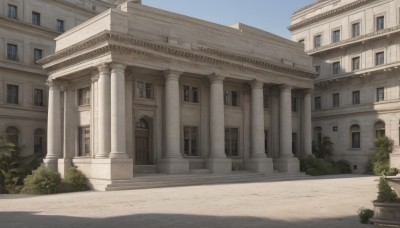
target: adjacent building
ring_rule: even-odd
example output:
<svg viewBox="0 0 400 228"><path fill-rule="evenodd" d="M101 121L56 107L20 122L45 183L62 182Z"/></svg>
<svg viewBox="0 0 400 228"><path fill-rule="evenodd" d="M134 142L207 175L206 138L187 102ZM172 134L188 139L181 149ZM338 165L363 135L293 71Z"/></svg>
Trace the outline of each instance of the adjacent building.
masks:
<svg viewBox="0 0 400 228"><path fill-rule="evenodd" d="M369 157L374 152L374 138L385 135L393 140L395 145L394 152L391 157L392 166L399 168L399 153L400 89L399 71L400 61L400 1L396 0L321 0L294 13L292 17L292 23L289 28L292 33L292 40L304 44L305 51L313 58L313 65L318 74L314 82L315 88L312 100L312 113L313 138L316 146L320 145L323 137L328 136L334 144L334 160L345 159L352 163L353 173L364 173Z"/></svg>
<svg viewBox="0 0 400 228"><path fill-rule="evenodd" d="M48 75L36 61L55 52L55 43L54 38L112 6L112 4L104 1L88 0L75 1L71 0L56 0L52 1L34 0L1 0L0 5L0 130L1 134L6 134L9 140L19 146L23 146L23 154L30 154L34 153L43 157L46 153L48 89L46 82Z"/></svg>
<svg viewBox="0 0 400 228"><path fill-rule="evenodd" d="M48 150L45 162L47 166L62 173L72 164L79 167L89 178L95 189L103 190L115 180L131 180L136 173L157 172L176 174L203 173L230 173L232 169L271 174L274 169L283 172L299 172L298 155L311 153L311 92L314 75L311 58L304 53L302 45L243 24L238 24L228 27L145 6L138 1L129 1L106 11L57 37L55 53L39 62L49 74Z"/></svg>

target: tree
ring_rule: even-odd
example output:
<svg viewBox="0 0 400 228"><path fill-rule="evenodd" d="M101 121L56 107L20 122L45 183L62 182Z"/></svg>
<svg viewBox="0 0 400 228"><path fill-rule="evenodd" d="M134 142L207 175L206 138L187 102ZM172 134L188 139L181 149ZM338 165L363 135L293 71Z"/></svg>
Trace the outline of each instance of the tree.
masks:
<svg viewBox="0 0 400 228"><path fill-rule="evenodd" d="M392 152L393 146L393 141L385 136L381 137L380 137L375 140L376 151L374 153L371 157L371 163L374 175L381 175L386 173L390 170L390 166L389 162L390 158L390 153Z"/></svg>
<svg viewBox="0 0 400 228"><path fill-rule="evenodd" d="M317 158L325 160L323 161L328 161L329 157L332 155L333 151L333 144L329 137L325 136L322 139L321 145L319 147L315 147L313 150L313 152L316 157Z"/></svg>

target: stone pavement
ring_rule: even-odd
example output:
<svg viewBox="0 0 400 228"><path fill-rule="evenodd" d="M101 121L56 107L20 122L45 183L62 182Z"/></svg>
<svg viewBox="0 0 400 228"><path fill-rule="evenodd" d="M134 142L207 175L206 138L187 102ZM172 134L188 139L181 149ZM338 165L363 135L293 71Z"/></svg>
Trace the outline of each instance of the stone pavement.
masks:
<svg viewBox="0 0 400 228"><path fill-rule="evenodd" d="M359 224L356 211L360 207L372 208L372 200L376 198L377 192L377 177L352 175L312 177L309 180L213 185L136 190L113 192L91 192L64 194L45 196L18 196L0 195L0 228L7 228L50 228L105 227L109 228L126 227L145 228L168 227L191 228L200 227L217 228L240 227L263 227L282 228L291 227L342 228L373 227Z"/></svg>

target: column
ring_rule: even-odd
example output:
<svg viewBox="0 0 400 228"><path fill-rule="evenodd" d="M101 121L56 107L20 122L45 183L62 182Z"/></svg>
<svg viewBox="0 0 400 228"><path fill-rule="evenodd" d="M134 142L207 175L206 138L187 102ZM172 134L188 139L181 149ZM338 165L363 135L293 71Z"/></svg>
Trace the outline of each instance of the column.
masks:
<svg viewBox="0 0 400 228"><path fill-rule="evenodd" d="M111 114L110 110L111 106L110 91L110 67L107 65L102 65L98 67L99 72L98 87L98 150L96 154L96 158L107 158L111 150L111 118Z"/></svg>
<svg viewBox="0 0 400 228"><path fill-rule="evenodd" d="M126 66L121 64L112 64L111 77L111 149L110 158L128 158L126 151L126 124L125 120L126 116L125 109L125 70Z"/></svg>
<svg viewBox="0 0 400 228"><path fill-rule="evenodd" d="M209 76L210 82L210 153L206 163L207 167L211 173L230 173L232 169L232 164L231 159L227 158L225 154L225 138L224 103L224 92L223 85L224 77L214 74Z"/></svg>
<svg viewBox="0 0 400 228"><path fill-rule="evenodd" d="M169 71L164 72L165 82L165 95L164 106L165 128L164 130L165 148L163 160L159 161L159 168L161 172L165 172L171 174L185 174L189 173L189 161L183 158L180 149L180 141L181 143L180 132L181 128L180 121L181 116L180 113L180 98L179 94L180 89L179 84L179 79L182 72L171 70L167 70Z"/></svg>
<svg viewBox="0 0 400 228"><path fill-rule="evenodd" d="M44 161L47 167L53 171L57 171L57 164L58 160L61 156L62 148L61 142L62 140L62 131L61 111L60 102L61 104L60 95L60 83L50 78L47 82L49 88L48 117L47 142L47 153L46 157Z"/></svg>
<svg viewBox="0 0 400 228"><path fill-rule="evenodd" d="M292 149L292 120L291 99L292 87L287 85L280 85L280 119L279 123L280 127L280 156L277 160L277 167L280 172L293 173L297 173L300 171L299 160L293 156Z"/></svg>
<svg viewBox="0 0 400 228"><path fill-rule="evenodd" d="M303 110L304 108L303 127L304 153L303 155L312 155L312 117L311 112L312 108L311 101L312 91L313 90L309 89L305 91L304 100L304 105Z"/></svg>
<svg viewBox="0 0 400 228"><path fill-rule="evenodd" d="M95 157L97 152L98 152L98 85L99 75L98 71L94 71L93 73L92 71L91 84L91 113L91 130L90 128L91 134L91 145L92 157Z"/></svg>

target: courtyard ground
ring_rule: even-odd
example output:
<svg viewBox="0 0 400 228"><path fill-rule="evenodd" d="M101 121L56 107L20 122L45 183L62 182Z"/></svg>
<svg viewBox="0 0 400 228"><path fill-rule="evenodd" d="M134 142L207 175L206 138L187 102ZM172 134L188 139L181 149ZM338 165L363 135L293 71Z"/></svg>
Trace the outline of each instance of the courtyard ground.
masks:
<svg viewBox="0 0 400 228"><path fill-rule="evenodd" d="M359 224L358 217L356 212L358 208L363 207L372 208L372 200L376 198L378 177L351 175L319 177L296 181L285 181L179 187L111 192L90 192L40 196L0 195L0 228L7 228L55 228L100 227L115 228L124 227L145 228L168 227L185 228L206 227L210 228L247 227L259 227L284 228L288 227L343 228L371 227L373 226Z"/></svg>

